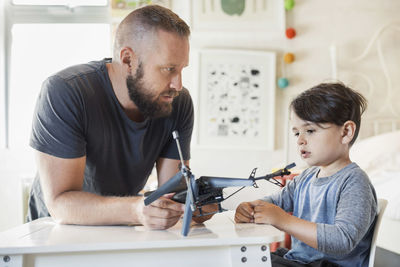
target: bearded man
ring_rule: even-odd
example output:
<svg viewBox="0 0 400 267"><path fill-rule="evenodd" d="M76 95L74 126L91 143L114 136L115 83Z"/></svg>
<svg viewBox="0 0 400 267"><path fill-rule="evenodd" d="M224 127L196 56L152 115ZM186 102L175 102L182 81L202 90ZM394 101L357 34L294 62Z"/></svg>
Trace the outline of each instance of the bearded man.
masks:
<svg viewBox="0 0 400 267"><path fill-rule="evenodd" d="M32 220L45 216L52 216L56 222L67 224L98 225L131 224L141 224L151 229L166 229L176 224L184 210L183 204L172 201L167 195L144 207L143 197L138 194L143 188L154 166L157 170L158 184L162 185L179 170L179 154L171 133L175 130L179 131L183 158L188 166L190 155L190 143L193 126L193 104L188 91L182 87L182 71L188 64L190 30L187 24L169 9L154 5L138 9L130 13L120 24L116 32L113 54L113 58L70 67L55 74L45 81L38 99L33 121L33 126L30 144L35 150L37 158L38 175L35 180L30 195L28 219Z"/></svg>

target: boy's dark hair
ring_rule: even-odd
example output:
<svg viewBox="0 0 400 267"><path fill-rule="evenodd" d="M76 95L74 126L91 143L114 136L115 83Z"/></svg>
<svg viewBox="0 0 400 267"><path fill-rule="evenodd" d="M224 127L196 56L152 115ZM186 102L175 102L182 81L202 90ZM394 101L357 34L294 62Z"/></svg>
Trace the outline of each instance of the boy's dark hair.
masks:
<svg viewBox="0 0 400 267"><path fill-rule="evenodd" d="M332 123L341 126L347 121L350 120L356 124L356 129L353 138L350 143L350 147L354 143L358 135L361 124L361 116L367 106L367 101L365 97L359 93L341 83L322 83L305 91L298 96L291 102L290 107L300 119L318 124L321 123Z"/></svg>

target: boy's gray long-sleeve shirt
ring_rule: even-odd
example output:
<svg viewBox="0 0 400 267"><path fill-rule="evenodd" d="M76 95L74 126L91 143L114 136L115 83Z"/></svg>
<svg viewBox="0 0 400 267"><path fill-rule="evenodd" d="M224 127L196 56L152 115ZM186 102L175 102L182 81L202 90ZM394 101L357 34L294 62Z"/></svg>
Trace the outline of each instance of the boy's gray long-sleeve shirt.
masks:
<svg viewBox="0 0 400 267"><path fill-rule="evenodd" d="M292 249L285 255L286 259L307 263L321 259L325 259L343 266L367 266L370 248L377 211L377 201L375 191L366 173L358 167L356 163L351 163L330 177L316 178L320 167L313 167L306 170L292 180L280 191L263 199L278 206L297 217L309 221L317 223L317 233L318 251L297 239L292 237Z"/></svg>

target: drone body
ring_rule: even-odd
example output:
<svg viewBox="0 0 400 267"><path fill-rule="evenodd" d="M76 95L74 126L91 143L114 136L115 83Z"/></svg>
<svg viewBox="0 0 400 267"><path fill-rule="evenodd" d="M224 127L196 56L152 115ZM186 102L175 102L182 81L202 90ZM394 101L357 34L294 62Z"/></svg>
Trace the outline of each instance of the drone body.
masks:
<svg viewBox="0 0 400 267"><path fill-rule="evenodd" d="M293 163L280 170L262 177L255 177L256 167L251 173L249 179L237 178L230 178L203 176L198 179L197 180L188 167L184 165L179 142L179 136L177 131L173 131L173 137L176 140L181 162L181 170L155 191L146 193L145 196L147 196L144 201L145 205L149 205L163 195L169 193L175 193L172 199L181 203L185 203L185 207L182 230L182 235L187 237L194 210L199 209L199 216L204 216L225 211L221 206L221 202L228 198L242 189L247 186L252 186L257 187L256 180L264 179L278 185L282 185L273 177L287 175L291 173L287 170L292 168L296 165ZM211 204L218 204L218 211L210 213L203 213L202 207ZM223 192L223 188L241 186L241 188L224 199Z"/></svg>

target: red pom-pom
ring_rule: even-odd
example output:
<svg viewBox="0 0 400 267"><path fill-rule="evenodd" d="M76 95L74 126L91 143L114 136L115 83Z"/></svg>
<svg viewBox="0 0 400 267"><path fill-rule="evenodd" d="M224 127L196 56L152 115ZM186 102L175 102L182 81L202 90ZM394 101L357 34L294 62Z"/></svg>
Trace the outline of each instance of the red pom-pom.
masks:
<svg viewBox="0 0 400 267"><path fill-rule="evenodd" d="M292 28L288 28L286 31L286 35L288 39L291 39L295 37L296 35L296 31Z"/></svg>

